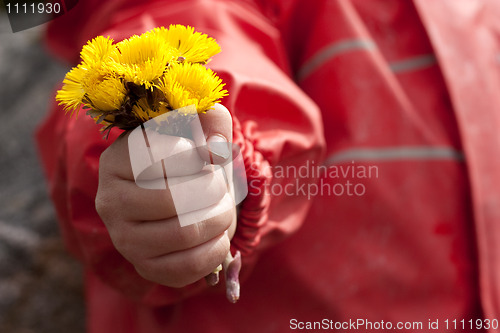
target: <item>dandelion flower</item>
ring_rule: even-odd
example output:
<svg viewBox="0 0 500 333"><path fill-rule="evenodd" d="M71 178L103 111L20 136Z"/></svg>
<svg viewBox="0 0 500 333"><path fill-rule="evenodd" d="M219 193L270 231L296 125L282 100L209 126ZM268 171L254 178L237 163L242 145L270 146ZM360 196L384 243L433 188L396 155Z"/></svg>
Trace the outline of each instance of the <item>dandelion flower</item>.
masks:
<svg viewBox="0 0 500 333"><path fill-rule="evenodd" d="M132 111L135 114L133 115L142 121L142 122L146 122L151 119L169 111L169 110L164 107L158 110L153 110L149 104L146 98L142 98L133 106Z"/></svg>
<svg viewBox="0 0 500 333"><path fill-rule="evenodd" d="M56 99L59 103L59 105L64 105L64 109L66 112L71 111L72 114L76 109L78 109L82 102L85 92L82 83L83 78L88 70L82 68L82 65L74 68L69 72L66 75L63 81L63 85L62 89L57 92Z"/></svg>
<svg viewBox="0 0 500 333"><path fill-rule="evenodd" d="M113 76L112 72L108 65L111 57L116 56L117 52L116 47L112 44L113 40L102 36L98 36L83 46L81 53L82 63L74 68L65 76L62 89L57 92L56 99L60 104L64 105L64 110L73 112L78 109L81 104L85 103L87 92L92 96L91 100L97 99L96 105L105 106L105 109L109 109L108 102L102 103L103 95L99 93L95 97L95 91L97 87L101 85L107 76ZM123 99L123 94L117 94L110 103L117 104L116 99ZM110 92L121 92L119 88ZM110 86L110 83L105 83L103 87ZM116 86L116 82L111 85ZM92 107L90 104L86 106ZM105 91L110 91L109 88Z"/></svg>
<svg viewBox="0 0 500 333"><path fill-rule="evenodd" d="M176 49L177 55L177 59L188 62L206 64L211 57L220 52L220 47L214 39L206 35L199 32L195 32L193 27L180 25L170 25L169 30L162 27L156 28L151 32L161 37L167 42L167 44Z"/></svg>
<svg viewBox="0 0 500 333"><path fill-rule="evenodd" d="M150 33L146 33L140 36L135 35L128 39L119 42L116 46L119 52L114 58L114 62L111 66L116 73L124 77L126 81L130 82L150 88L155 80L162 76L169 62L173 60L176 54L175 50L168 45L165 40L154 34Z"/></svg>
<svg viewBox="0 0 500 333"><path fill-rule="evenodd" d="M125 130L130 130L149 120L157 118L158 127L165 133L180 133L181 124L186 123L194 116L190 112L205 112L227 94L221 79L211 70L202 66L214 55L220 51L220 47L213 38L195 31L192 27L172 24L168 30L160 26L139 36L135 35L116 44L108 37L99 36L91 40L84 45L80 54L82 62L65 76L62 89L58 91L56 98L66 111L74 112L83 104L88 113L97 123L106 124L105 131L115 126ZM179 112L171 112L174 108Z"/></svg>
<svg viewBox="0 0 500 333"><path fill-rule="evenodd" d="M205 112L221 99L228 94L226 90L223 90L224 85L219 77L211 70L200 64L184 63L172 64L161 80L160 78L159 88L164 94L166 99L172 108L176 109L194 104L198 112Z"/></svg>
<svg viewBox="0 0 500 333"><path fill-rule="evenodd" d="M84 89L86 93L84 98L84 102L93 109L101 111L112 111L120 108L125 98L126 90L120 79L115 77L105 77L100 79L88 78L88 82L84 82Z"/></svg>
<svg viewBox="0 0 500 333"><path fill-rule="evenodd" d="M110 61L112 57L116 57L117 53L116 45L113 44L113 40L102 36L98 36L84 45L80 54L82 61L82 65L88 68L92 68L100 65L104 62Z"/></svg>

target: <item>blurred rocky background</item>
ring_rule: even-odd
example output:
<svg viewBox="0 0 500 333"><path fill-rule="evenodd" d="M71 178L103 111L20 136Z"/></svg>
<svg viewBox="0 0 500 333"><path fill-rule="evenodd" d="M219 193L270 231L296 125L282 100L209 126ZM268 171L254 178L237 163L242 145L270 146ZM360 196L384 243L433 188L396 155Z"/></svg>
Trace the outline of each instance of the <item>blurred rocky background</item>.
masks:
<svg viewBox="0 0 500 333"><path fill-rule="evenodd" d="M48 196L34 141L34 131L45 115L56 84L61 82L68 68L56 62L44 49L41 40L44 27L38 27L16 33L9 31L3 15L0 32L0 303L0 333L31 333L84 332L85 323L81 265L64 251L53 209Z"/></svg>

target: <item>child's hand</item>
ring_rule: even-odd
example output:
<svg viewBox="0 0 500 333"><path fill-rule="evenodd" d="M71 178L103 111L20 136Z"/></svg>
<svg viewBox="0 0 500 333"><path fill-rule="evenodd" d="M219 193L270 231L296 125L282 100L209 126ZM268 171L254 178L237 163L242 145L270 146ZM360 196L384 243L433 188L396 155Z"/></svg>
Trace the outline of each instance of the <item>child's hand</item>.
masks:
<svg viewBox="0 0 500 333"><path fill-rule="evenodd" d="M96 198L96 209L106 226L117 250L134 265L138 273L145 279L171 287L182 287L198 280L210 273L225 259L230 247L230 240L236 227L236 212L231 196L227 194L226 182L221 173L200 177L207 172L206 167L202 170L204 160L222 163L224 159L207 153L206 147L196 150L194 142L187 139L164 135L159 138L164 146L173 147L172 151L191 151L195 153L181 154L176 164L180 167L169 170L168 175L169 183L178 181L186 191L186 203L183 207L201 212L205 209L213 212L215 216L181 228L176 211L179 206L177 200L175 208L170 190L154 190L141 188L135 183L130 161L127 135L119 138L101 155L99 169L99 186ZM215 109L200 115L200 119L210 148L211 137L223 137L231 141L232 135L231 117L226 108L217 104ZM159 175L157 180L162 181L163 175ZM207 202L202 198L210 198L211 202Z"/></svg>

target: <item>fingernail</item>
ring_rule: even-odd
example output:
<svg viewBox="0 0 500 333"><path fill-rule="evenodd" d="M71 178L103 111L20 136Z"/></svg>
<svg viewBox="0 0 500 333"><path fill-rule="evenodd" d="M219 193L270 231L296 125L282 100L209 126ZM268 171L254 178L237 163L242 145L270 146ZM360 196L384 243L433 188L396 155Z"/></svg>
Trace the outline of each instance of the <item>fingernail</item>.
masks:
<svg viewBox="0 0 500 333"><path fill-rule="evenodd" d="M226 138L221 135L217 134L212 136L207 139L207 144L210 151L213 154L224 159L230 158L229 157L231 153L231 152L229 148L229 144Z"/></svg>

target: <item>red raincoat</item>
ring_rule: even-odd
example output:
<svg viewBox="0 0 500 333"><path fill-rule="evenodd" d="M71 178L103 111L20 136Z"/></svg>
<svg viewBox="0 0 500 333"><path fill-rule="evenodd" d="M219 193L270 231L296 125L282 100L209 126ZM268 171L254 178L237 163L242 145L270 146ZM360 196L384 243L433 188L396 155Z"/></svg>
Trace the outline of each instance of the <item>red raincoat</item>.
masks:
<svg viewBox="0 0 500 333"><path fill-rule="evenodd" d="M50 23L47 41L55 54L76 64L82 44L96 35L108 35L117 40L160 26L179 23L189 25L216 38L223 50L210 64L226 81L230 94L223 102L233 114L235 122L234 140L242 147L251 193L243 205L232 246L244 252L242 299L235 305L226 301L222 287L208 288L203 281L182 289L168 288L143 280L113 247L110 238L94 207L100 153L119 135L116 130L106 142L89 116L70 119L56 105L36 136L67 248L86 264L88 332L286 332L304 327L339 328L361 331L380 330L420 321L424 332L438 319L438 331L474 331L479 318L483 327L494 326L500 314L500 112L500 1L470 0L410 1L384 0L312 0L231 1L215 0L171 1L83 0L74 10ZM288 166L322 172L317 187L310 186L314 174L286 175Z"/></svg>

